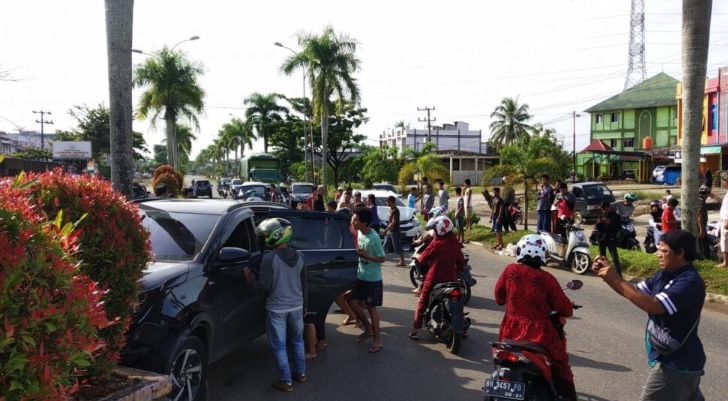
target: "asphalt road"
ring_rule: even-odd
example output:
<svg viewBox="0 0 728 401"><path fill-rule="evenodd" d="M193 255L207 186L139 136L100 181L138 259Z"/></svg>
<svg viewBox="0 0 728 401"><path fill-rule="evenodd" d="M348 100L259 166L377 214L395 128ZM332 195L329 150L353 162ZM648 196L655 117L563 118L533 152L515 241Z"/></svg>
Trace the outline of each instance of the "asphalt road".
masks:
<svg viewBox="0 0 728 401"><path fill-rule="evenodd" d="M469 338L463 342L460 354L455 356L448 353L444 344L434 343L426 332L417 343L407 338L416 299L410 292L412 288L407 275L409 269L397 268L390 262L385 264L384 273L385 290L384 305L381 309L384 348L377 354L368 354L368 344L358 344L355 339L360 332L351 326L338 327L342 315L330 313L327 323L328 349L308 364L309 384L296 384L293 394L278 393L270 384L278 377L264 337L212 366L210 372L210 400L221 401L246 400L345 400L350 401L391 400L480 400L482 383L492 368L489 353L489 342L495 341L503 309L494 304L492 294L495 280L511 258L495 255L477 245L467 245L473 271L478 282L468 309L474 321ZM580 400L636 400L647 375L643 338L646 315L614 293L595 276L579 277L586 283L581 290L567 293L575 302L584 306L567 325L568 347ZM709 359L701 389L708 400L726 400L728 353L725 344L728 315L704 309L699 332ZM562 284L577 277L568 271L549 268Z"/></svg>

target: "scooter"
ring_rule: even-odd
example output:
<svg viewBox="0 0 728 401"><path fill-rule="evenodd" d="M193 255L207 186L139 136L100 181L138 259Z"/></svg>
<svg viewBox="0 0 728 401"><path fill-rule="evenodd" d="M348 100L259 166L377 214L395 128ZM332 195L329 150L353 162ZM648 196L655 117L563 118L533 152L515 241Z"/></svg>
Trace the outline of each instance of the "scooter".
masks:
<svg viewBox="0 0 728 401"><path fill-rule="evenodd" d="M491 344L491 349L494 366L494 370L483 386L484 401L531 400L558 401L563 400L556 392L552 378L552 374L547 351L538 345L525 341L505 340ZM556 312L551 311L550 318L562 340L565 341L564 325L561 318ZM583 282L575 280L566 284L568 289L577 290L583 286ZM574 309L580 309L580 305L572 304Z"/></svg>
<svg viewBox="0 0 728 401"><path fill-rule="evenodd" d="M520 206L519 205L518 201L514 201L511 205L508 211L511 221L515 222L518 225L522 225L523 218L522 215L522 210Z"/></svg>
<svg viewBox="0 0 728 401"><path fill-rule="evenodd" d="M417 261L417 257L422 253L429 243L429 240L423 238L424 234L414 241L421 241L419 245L415 245L415 249L410 262L410 278L412 285L416 288L420 288L423 283L429 266L423 266ZM464 253L465 261L465 267L458 277L458 281L462 283L465 288L465 293L463 297L463 303L467 304L471 297L471 287L477 285L477 280L472 277L471 268L469 264L469 255Z"/></svg>
<svg viewBox="0 0 728 401"><path fill-rule="evenodd" d="M549 232L543 232L539 233L542 239L547 245L549 262L556 262L562 265L568 264L572 271L577 274L581 275L585 273L589 270L592 261L589 252L589 247L584 234L583 227L579 224L573 224L566 222L562 222L567 234L567 239L558 234L553 234Z"/></svg>
<svg viewBox="0 0 728 401"><path fill-rule="evenodd" d="M452 354L456 354L459 350L462 338L467 336L467 331L471 324L471 319L466 317L467 314L463 311L464 306L463 297L465 294L465 287L460 281L436 284L431 291L427 308L423 317L423 327L428 331L432 333L437 340L446 343L448 349Z"/></svg>
<svg viewBox="0 0 728 401"><path fill-rule="evenodd" d="M227 198L229 194L229 190L228 186L218 186L217 191L220 197L221 196L223 198Z"/></svg>

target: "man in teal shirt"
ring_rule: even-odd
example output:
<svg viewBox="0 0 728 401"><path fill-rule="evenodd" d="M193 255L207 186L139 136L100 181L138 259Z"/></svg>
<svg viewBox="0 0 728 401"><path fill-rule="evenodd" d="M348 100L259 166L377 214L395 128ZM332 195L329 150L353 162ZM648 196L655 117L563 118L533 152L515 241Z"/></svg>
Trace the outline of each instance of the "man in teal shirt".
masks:
<svg viewBox="0 0 728 401"><path fill-rule="evenodd" d="M351 306L359 321L364 324L364 332L358 337L358 341L364 341L370 337L374 337L369 352L374 353L379 352L383 346L380 337L380 319L377 307L382 305L383 295L383 289L381 265L385 260L385 255L379 235L369 227L372 219L371 211L366 208L356 208L353 213L351 223L354 229L358 231L358 249L359 261L357 273L357 281L352 294ZM364 312L365 307L368 311L370 319Z"/></svg>

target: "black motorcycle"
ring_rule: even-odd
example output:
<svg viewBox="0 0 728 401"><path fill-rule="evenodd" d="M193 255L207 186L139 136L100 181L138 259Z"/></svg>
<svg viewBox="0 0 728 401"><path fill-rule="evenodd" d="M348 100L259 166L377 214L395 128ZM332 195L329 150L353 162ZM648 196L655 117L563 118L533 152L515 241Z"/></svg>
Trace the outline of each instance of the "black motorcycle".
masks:
<svg viewBox="0 0 728 401"><path fill-rule="evenodd" d="M491 349L494 366L494 370L490 378L486 379L483 389L484 401L492 401L524 400L531 401L560 401L564 399L558 396L554 386L548 352L543 348L530 342L505 339L504 341L491 343ZM552 311L550 318L561 338L565 341L564 327L559 315ZM567 283L567 288L577 290L583 286L583 282L575 280ZM579 309L580 305L573 305L574 309Z"/></svg>
<svg viewBox="0 0 728 401"><path fill-rule="evenodd" d="M466 313L464 313L464 305L463 298L465 294L465 288L462 283L458 282L437 283L431 291L429 298L428 305L423 318L423 327L434 335L435 339L446 344L448 349L452 354L456 354L459 350L462 338L467 335L467 331L471 323L471 319L466 317Z"/></svg>
<svg viewBox="0 0 728 401"><path fill-rule="evenodd" d="M421 244L416 246L410 264L410 270L409 274L412 285L416 288L421 288L427 273L429 266L424 266L419 263L416 258L422 253L427 246L429 242L424 242ZM463 284L465 291L463 298L463 303L466 304L470 301L472 291L471 287L477 284L477 280L472 277L471 270L469 263L469 255L464 254L465 260L465 266L462 272L459 273L458 280Z"/></svg>
<svg viewBox="0 0 728 401"><path fill-rule="evenodd" d="M641 249L639 241L637 239L636 231L632 222L628 220L629 221L623 221L620 229L616 237L616 243L618 248L640 251ZM590 234L589 240L592 245L598 245L599 232L595 230Z"/></svg>
<svg viewBox="0 0 728 401"><path fill-rule="evenodd" d="M227 198L229 194L230 188L229 189L229 184L222 184L217 186L217 192L219 196L223 198Z"/></svg>

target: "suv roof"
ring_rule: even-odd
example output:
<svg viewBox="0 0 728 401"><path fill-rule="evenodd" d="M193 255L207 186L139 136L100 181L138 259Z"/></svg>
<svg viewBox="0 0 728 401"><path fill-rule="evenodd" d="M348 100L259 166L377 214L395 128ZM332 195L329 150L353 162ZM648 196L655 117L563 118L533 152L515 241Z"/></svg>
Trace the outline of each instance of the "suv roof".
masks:
<svg viewBox="0 0 728 401"><path fill-rule="evenodd" d="M228 199L200 199L188 198L184 199L162 198L153 198L145 200L143 199L137 202L140 208L145 210L156 209L174 213L184 213L213 214L220 215L238 208L266 208L286 209L285 205L277 203L259 201L257 202L242 202L238 200Z"/></svg>
<svg viewBox="0 0 728 401"><path fill-rule="evenodd" d="M584 186L601 185L607 185L600 181L589 181L587 182L581 182L572 184L572 186Z"/></svg>

